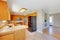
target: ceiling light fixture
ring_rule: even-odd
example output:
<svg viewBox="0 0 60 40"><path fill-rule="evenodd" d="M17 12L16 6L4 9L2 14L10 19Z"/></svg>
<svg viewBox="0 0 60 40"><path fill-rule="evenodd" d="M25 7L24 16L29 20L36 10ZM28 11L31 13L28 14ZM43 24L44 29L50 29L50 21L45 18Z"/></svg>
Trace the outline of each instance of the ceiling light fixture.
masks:
<svg viewBox="0 0 60 40"><path fill-rule="evenodd" d="M21 8L20 11L22 13L26 11L28 9L25 8Z"/></svg>

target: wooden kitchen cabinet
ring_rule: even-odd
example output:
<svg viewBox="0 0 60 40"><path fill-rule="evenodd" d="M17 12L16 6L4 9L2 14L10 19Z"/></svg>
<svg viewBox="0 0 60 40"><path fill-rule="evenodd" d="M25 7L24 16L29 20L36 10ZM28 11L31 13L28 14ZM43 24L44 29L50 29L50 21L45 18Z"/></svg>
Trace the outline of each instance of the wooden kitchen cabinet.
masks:
<svg viewBox="0 0 60 40"><path fill-rule="evenodd" d="M10 35L5 35L0 37L0 40L14 40L14 34L8 34Z"/></svg>
<svg viewBox="0 0 60 40"><path fill-rule="evenodd" d="M26 30L27 29L22 29L14 31L14 33L12 33L0 36L0 40L25 40L26 38L26 32L25 34Z"/></svg>
<svg viewBox="0 0 60 40"><path fill-rule="evenodd" d="M7 2L1 1L0 2L0 20L10 20L10 13Z"/></svg>
<svg viewBox="0 0 60 40"><path fill-rule="evenodd" d="M19 21L17 20L23 21L19 23L23 25L24 25L24 15L11 15L11 20L14 20Z"/></svg>
<svg viewBox="0 0 60 40"><path fill-rule="evenodd" d="M9 40L14 40L14 34L10 34L9 36Z"/></svg>

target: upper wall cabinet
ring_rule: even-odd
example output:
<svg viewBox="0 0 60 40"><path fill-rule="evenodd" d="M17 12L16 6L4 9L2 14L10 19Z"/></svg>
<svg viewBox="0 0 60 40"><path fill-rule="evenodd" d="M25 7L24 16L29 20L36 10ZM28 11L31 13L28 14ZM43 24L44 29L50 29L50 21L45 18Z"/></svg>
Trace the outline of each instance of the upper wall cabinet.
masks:
<svg viewBox="0 0 60 40"><path fill-rule="evenodd" d="M25 16L37 16L37 12L33 12L27 15Z"/></svg>
<svg viewBox="0 0 60 40"><path fill-rule="evenodd" d="M8 0L0 0L1 1L5 1L6 2Z"/></svg>
<svg viewBox="0 0 60 40"><path fill-rule="evenodd" d="M10 13L8 7L7 2L1 1L0 2L0 20L10 20Z"/></svg>

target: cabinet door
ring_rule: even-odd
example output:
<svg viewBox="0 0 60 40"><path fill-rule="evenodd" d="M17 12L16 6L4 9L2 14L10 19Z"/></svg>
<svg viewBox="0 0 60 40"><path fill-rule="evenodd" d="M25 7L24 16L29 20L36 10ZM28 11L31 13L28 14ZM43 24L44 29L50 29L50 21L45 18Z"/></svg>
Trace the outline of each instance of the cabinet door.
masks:
<svg viewBox="0 0 60 40"><path fill-rule="evenodd" d="M10 34L9 36L9 40L14 40L14 34Z"/></svg>
<svg viewBox="0 0 60 40"><path fill-rule="evenodd" d="M9 35L4 35L6 36L2 36L2 40L9 40Z"/></svg>
<svg viewBox="0 0 60 40"><path fill-rule="evenodd" d="M3 40L1 36L0 39L1 40Z"/></svg>
<svg viewBox="0 0 60 40"><path fill-rule="evenodd" d="M19 29L21 30L17 30L15 33L15 40L25 40L25 34L26 36L25 31L25 29Z"/></svg>
<svg viewBox="0 0 60 40"><path fill-rule="evenodd" d="M0 20L10 20L10 12L9 11L7 2L0 1Z"/></svg>
<svg viewBox="0 0 60 40"><path fill-rule="evenodd" d="M8 34L10 35L7 35L0 37L0 40L14 40L14 35L12 34Z"/></svg>

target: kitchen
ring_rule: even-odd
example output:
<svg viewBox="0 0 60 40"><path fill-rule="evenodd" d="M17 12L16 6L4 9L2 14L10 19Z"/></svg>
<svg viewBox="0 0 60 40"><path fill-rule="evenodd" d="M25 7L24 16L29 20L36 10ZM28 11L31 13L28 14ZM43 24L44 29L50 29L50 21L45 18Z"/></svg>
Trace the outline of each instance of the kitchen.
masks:
<svg viewBox="0 0 60 40"><path fill-rule="evenodd" d="M28 17L30 16L34 17L32 16L37 16L36 12L33 12L27 15L21 15L11 14L14 12L10 12L8 7L7 2L3 1L0 1L0 40L25 40L26 38L26 31L28 27ZM32 29L30 28L27 30L31 29L32 32ZM26 19L26 21L23 20ZM4 5L4 6L3 7L3 5ZM26 18L25 19L25 17L26 17Z"/></svg>

